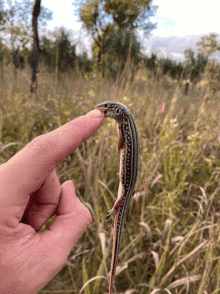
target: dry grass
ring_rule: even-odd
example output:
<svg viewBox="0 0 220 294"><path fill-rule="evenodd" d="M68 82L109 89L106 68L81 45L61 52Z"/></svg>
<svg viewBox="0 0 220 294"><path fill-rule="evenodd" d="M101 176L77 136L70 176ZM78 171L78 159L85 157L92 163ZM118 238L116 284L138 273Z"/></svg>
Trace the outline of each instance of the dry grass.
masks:
<svg viewBox="0 0 220 294"><path fill-rule="evenodd" d="M42 69L37 96L30 96L29 91L28 72L19 73L17 85L13 85L12 72L9 67L5 72L4 81L1 86L0 117L0 163L5 162L32 139L38 135L49 131L90 110L99 102L106 100L118 100L130 108L138 127L140 144L140 164L135 196L132 200L125 225L116 277L116 286L115 293L190 293L209 294L220 293L220 227L219 223L220 211L220 127L219 123L220 111L220 94L212 94L206 89L194 90L185 96L182 89L164 78L156 81L149 77L148 73L140 72L135 81L121 88L95 75L85 78L79 75L64 75L60 77L60 83L56 84L54 77ZM62 270L40 293L83 293L90 294L107 293L112 241L112 228L106 220L107 211L112 207L117 193L118 181L118 163L116 122L107 119L98 132L56 167L61 182L72 179L75 184L78 196L90 209L93 215L93 223L74 248ZM166 101L166 110L161 114L161 104Z"/></svg>

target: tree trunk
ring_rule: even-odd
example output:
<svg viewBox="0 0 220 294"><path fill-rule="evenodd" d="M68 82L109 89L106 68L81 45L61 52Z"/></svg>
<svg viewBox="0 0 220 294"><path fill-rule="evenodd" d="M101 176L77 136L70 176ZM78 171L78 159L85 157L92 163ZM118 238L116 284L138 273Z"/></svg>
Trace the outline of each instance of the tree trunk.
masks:
<svg viewBox="0 0 220 294"><path fill-rule="evenodd" d="M31 57L31 61L32 75L31 81L32 81L30 90L32 94L37 88L37 81L39 70L38 68L40 57L41 52L39 44L38 25L38 19L40 12L41 4L41 0L35 0L35 4L33 9L32 18L33 39L33 49Z"/></svg>

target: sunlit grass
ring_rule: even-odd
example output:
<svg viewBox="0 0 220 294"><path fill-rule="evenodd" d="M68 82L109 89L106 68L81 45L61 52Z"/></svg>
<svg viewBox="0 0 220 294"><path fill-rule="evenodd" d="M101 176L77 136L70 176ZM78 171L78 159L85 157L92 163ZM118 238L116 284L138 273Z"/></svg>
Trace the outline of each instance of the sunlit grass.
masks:
<svg viewBox="0 0 220 294"><path fill-rule="evenodd" d="M147 79L147 73L141 71L135 81L123 87L117 86L95 75L85 78L79 75L61 75L59 85L52 76L43 69L37 95L29 95L28 72L18 73L18 82L14 86L8 69L5 74L5 81L1 88L0 115L0 164L6 161L37 135L53 130L70 120L91 110L99 102L106 100L115 100L124 103L131 111L138 127L140 146L140 163L136 191L131 203L124 229L116 276L115 293L124 293L128 290L135 289L137 293L220 293L220 227L219 223L220 213L220 93L212 94L208 89L194 90L186 96L178 83L172 83L163 78L159 80ZM111 209L117 194L118 180L118 162L116 122L106 119L102 126L95 135L80 146L77 151L58 164L57 171L60 181L73 180L79 197L90 210L93 216L93 223L73 249L63 269L40 293L73 293L100 294L107 293L111 258L112 234L112 220L106 221L106 214ZM166 108L161 112L161 105Z"/></svg>

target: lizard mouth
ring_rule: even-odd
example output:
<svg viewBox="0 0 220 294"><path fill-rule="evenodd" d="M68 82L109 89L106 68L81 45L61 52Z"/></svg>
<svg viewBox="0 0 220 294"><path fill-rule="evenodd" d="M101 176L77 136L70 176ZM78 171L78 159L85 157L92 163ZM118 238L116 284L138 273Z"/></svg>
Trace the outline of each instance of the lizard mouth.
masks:
<svg viewBox="0 0 220 294"><path fill-rule="evenodd" d="M106 115L108 111L107 110L103 110L103 109L99 107L95 107L95 109L99 109L101 111Z"/></svg>

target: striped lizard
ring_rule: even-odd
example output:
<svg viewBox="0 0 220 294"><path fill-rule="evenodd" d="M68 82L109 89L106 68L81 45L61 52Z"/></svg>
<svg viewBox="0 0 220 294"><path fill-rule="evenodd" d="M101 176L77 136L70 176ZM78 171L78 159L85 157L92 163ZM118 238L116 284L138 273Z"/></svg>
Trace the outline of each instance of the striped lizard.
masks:
<svg viewBox="0 0 220 294"><path fill-rule="evenodd" d="M118 195L113 207L109 212L111 215L115 215L114 227L112 255L111 270L109 288L109 294L112 294L113 285L117 262L120 247L122 232L126 214L129 207L131 198L134 193L134 187L136 182L138 170L138 138L137 129L132 116L129 110L122 103L116 102L107 101L97 105L96 107L104 112L107 117L115 119L118 124L119 137L118 148L120 152L119 184Z"/></svg>

